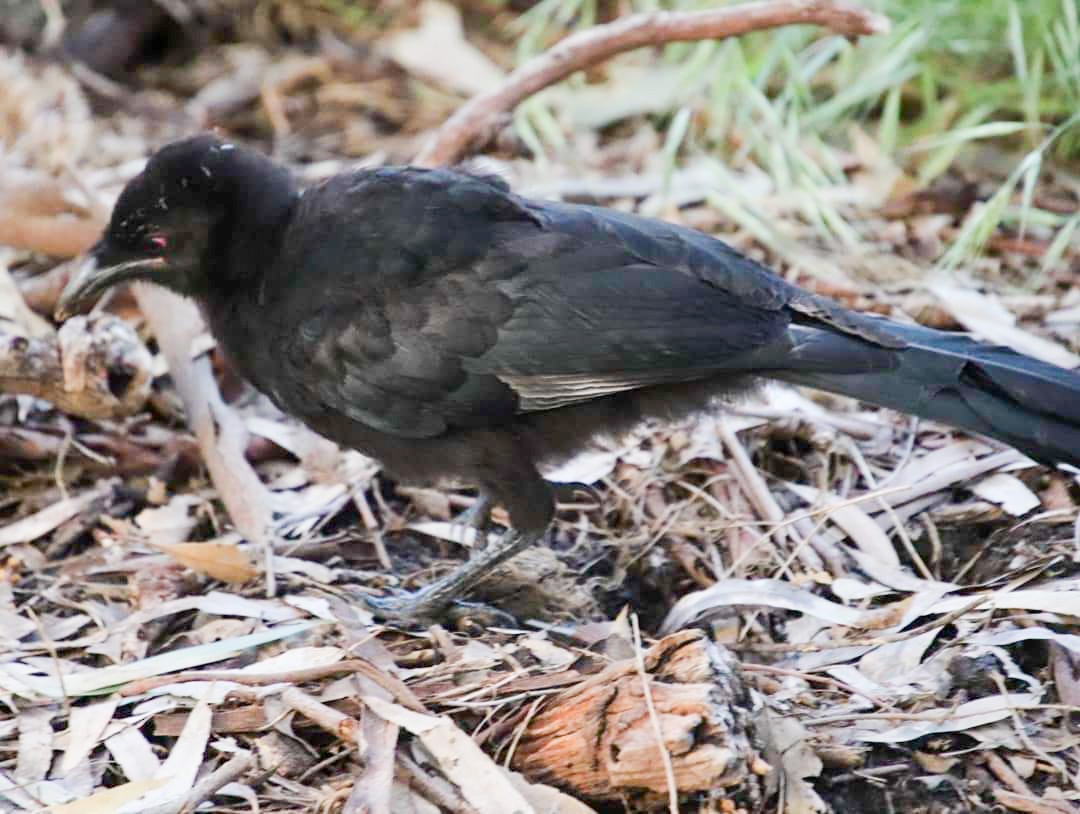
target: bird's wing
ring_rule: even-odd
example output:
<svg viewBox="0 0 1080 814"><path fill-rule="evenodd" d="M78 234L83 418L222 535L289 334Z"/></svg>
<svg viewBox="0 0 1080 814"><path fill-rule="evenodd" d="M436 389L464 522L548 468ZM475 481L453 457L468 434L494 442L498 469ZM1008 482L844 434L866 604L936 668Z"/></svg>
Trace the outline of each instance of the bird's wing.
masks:
<svg viewBox="0 0 1080 814"><path fill-rule="evenodd" d="M481 354L497 341L497 325L509 316L510 302L484 277L485 263L508 228L532 221L532 215L518 205L499 181L442 170L382 168L337 176L305 192L283 244L283 257L265 274L261 301L278 320L270 329L272 350L292 374L281 379L289 389L271 394L289 411L303 415L339 414L380 431L404 437L433 437L457 423L509 420L516 412L514 392L495 377L465 371L464 360Z"/></svg>
<svg viewBox="0 0 1080 814"><path fill-rule="evenodd" d="M296 253L283 267L302 265L313 272L283 289L294 302L288 312L300 316L281 352L305 386L289 403L294 411L305 400L385 432L408 437L435 436L452 427L497 425L522 412L550 409L631 389L704 377L723 369L741 371L780 366L791 359L788 325L800 316L799 291L722 243L696 232L598 208L528 202L497 183L447 170L429 172L397 168L337 180L303 198L307 241L289 241Z"/></svg>
<svg viewBox="0 0 1080 814"><path fill-rule="evenodd" d="M515 390L521 410L549 409L626 390L704 377L780 337L789 322L782 311L746 305L689 276L666 271L629 256L595 257L589 262L575 252L566 259L566 271L533 269L502 284L514 307L510 316L499 328L497 342L480 357L465 361L468 371L492 374Z"/></svg>
<svg viewBox="0 0 1080 814"><path fill-rule="evenodd" d="M523 272L499 281L498 286L514 304L510 318L499 326L498 342L478 359L465 361L467 370L492 374L513 387L522 410L550 409L626 390L705 377L725 370L733 373L764 372L794 366L858 372L892 362L875 350L904 346L904 338L892 335L882 321L847 311L833 302L792 286L769 270L718 240L696 231L604 208L523 201L541 225L538 235L520 239L513 251L529 259ZM831 358L815 333L788 331L792 322L805 322L856 338L841 359ZM534 249L547 240L544 253Z"/></svg>

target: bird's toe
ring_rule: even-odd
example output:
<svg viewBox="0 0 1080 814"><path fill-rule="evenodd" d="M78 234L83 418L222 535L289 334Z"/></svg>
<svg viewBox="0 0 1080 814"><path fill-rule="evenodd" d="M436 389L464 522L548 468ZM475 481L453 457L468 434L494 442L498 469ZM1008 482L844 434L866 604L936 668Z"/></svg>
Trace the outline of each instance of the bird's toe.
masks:
<svg viewBox="0 0 1080 814"><path fill-rule="evenodd" d="M438 623L447 623L456 629L467 629L496 626L511 627L517 625L517 620L510 614L486 604L455 599L447 601L434 596L424 590L414 592L400 592L381 597L364 596L361 601L376 618L387 623L404 627L424 627Z"/></svg>

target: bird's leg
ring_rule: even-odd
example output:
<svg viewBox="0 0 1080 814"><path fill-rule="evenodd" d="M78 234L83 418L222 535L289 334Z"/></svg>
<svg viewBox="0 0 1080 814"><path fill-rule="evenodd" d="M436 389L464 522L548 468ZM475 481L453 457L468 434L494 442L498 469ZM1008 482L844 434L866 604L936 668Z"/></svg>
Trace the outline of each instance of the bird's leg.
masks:
<svg viewBox="0 0 1080 814"><path fill-rule="evenodd" d="M469 548L470 558L474 558L486 547L489 534L493 528L491 517L491 511L496 502L485 492L481 492L473 504L454 518L454 523L466 529L475 529L474 544ZM578 501L584 498L600 504L602 499L598 491L589 484L577 482L547 482L557 502L568 503Z"/></svg>
<svg viewBox="0 0 1080 814"><path fill-rule="evenodd" d="M474 547L468 560L451 573L415 593L376 599L364 598L370 609L376 616L395 622L431 622L444 617L447 610L469 593L499 565L544 537L554 514L554 496L552 488L533 471L521 473L518 479L488 485L481 491L487 504L498 503L506 507L517 528L511 527L495 542L483 547Z"/></svg>
<svg viewBox="0 0 1080 814"><path fill-rule="evenodd" d="M486 531L490 524L490 516L493 502L485 493L481 493L473 504L454 518L454 523L481 531Z"/></svg>
<svg viewBox="0 0 1080 814"><path fill-rule="evenodd" d="M471 592L474 587L486 578L495 567L512 557L543 537L543 532L525 534L510 528L495 542L473 554L469 559L450 574L414 593L380 598L365 597L364 601L374 615L392 622L411 623L426 623L438 620L446 615L447 610Z"/></svg>
<svg viewBox="0 0 1080 814"><path fill-rule="evenodd" d="M466 531L466 539L468 539L468 530L473 530L473 543L469 550L470 559L477 555L486 545L489 532L491 528L491 511L494 501L485 493L481 491L474 504L454 518L454 523Z"/></svg>

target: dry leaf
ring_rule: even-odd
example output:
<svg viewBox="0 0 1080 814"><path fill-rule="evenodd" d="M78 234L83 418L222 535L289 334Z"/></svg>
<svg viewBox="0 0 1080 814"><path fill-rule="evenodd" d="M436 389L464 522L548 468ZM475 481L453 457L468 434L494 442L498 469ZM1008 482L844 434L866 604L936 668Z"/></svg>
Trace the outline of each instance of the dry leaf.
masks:
<svg viewBox="0 0 1080 814"><path fill-rule="evenodd" d="M114 696L102 701L82 706L73 706L69 717L67 746L59 766L59 773L66 776L79 762L88 757L104 736L107 725L111 722L119 701L118 697Z"/></svg>
<svg viewBox="0 0 1080 814"><path fill-rule="evenodd" d="M174 496L163 506L144 509L135 516L135 523L154 545L160 545L183 542L188 539L197 522L196 518L191 514L190 509L202 503L201 499L192 495L183 494Z"/></svg>
<svg viewBox="0 0 1080 814"><path fill-rule="evenodd" d="M887 534L867 513L860 505L840 499L826 492L804 484L789 483L786 486L815 508L820 507L827 509L827 517L843 530L859 548L867 554L875 557L887 566L898 567L902 564ZM880 507L876 500L867 500L864 504L869 511Z"/></svg>
<svg viewBox="0 0 1080 814"><path fill-rule="evenodd" d="M442 810L402 783L395 782L391 789L390 814L441 814Z"/></svg>
<svg viewBox="0 0 1080 814"><path fill-rule="evenodd" d="M208 703L200 702L193 708L181 733L169 751L168 756L161 765L154 779L158 781L158 785L143 796L114 810L118 814L138 814L151 808L184 799L194 784L203 760L211 732L212 709Z"/></svg>
<svg viewBox="0 0 1080 814"><path fill-rule="evenodd" d="M40 511L0 528L0 546L29 542L47 534L88 508L94 501L111 490L113 482L109 481L79 495L63 499Z"/></svg>
<svg viewBox="0 0 1080 814"><path fill-rule="evenodd" d="M1014 516L1021 516L1041 506L1040 498L1036 495L1020 480L1014 476L1004 473L997 473L981 480L970 487L971 491L980 498L999 505L1006 512Z"/></svg>
<svg viewBox="0 0 1080 814"><path fill-rule="evenodd" d="M927 719L906 723L902 725L875 732L864 731L855 733L853 737L866 742L889 743L899 743L938 733L963 732L990 723L1008 718L1017 710L1031 708L1039 703L1041 696L1035 693L1012 693L1005 695L986 696L960 705L926 710L921 713Z"/></svg>
<svg viewBox="0 0 1080 814"><path fill-rule="evenodd" d="M773 742L780 755L786 793L785 814L816 814L827 810L827 806L806 779L819 776L823 768L822 762L808 743L809 733L796 719L788 717L783 718L770 716L769 724Z"/></svg>
<svg viewBox="0 0 1080 814"><path fill-rule="evenodd" d="M510 781L535 809L536 814L595 814L594 810L580 801L549 785L529 782L519 773L502 768Z"/></svg>
<svg viewBox="0 0 1080 814"><path fill-rule="evenodd" d="M51 723L55 714L53 710L39 707L22 710L18 718L19 734L15 772L15 776L21 784L26 784L44 779L48 773L52 762L54 742L54 734Z"/></svg>
<svg viewBox="0 0 1080 814"><path fill-rule="evenodd" d="M427 0L420 5L420 24L418 28L393 34L382 39L391 58L407 71L450 89L470 95L488 92L500 87L504 79L504 72L466 39L459 10L450 4L433 0Z"/></svg>
<svg viewBox="0 0 1080 814"><path fill-rule="evenodd" d="M1051 661L1055 686L1061 703L1076 706L1080 705L1080 653L1069 650L1054 642L1051 646Z"/></svg>
<svg viewBox="0 0 1080 814"><path fill-rule="evenodd" d="M6 673L16 686L52 698L60 698L81 695L95 694L133 681L196 667L230 658L244 651L305 632L320 624L316 622L299 622L233 638L190 647L179 648L134 662L95 669L86 669L66 674L62 683L53 676L40 675L41 670L31 668L23 662L10 662L0 665L0 674Z"/></svg>
<svg viewBox="0 0 1080 814"><path fill-rule="evenodd" d="M29 308L26 304L9 272L9 263L15 256L14 250L6 249L0 251L0 321L9 321L21 328L30 337L47 337L53 334L54 330L49 322Z"/></svg>
<svg viewBox="0 0 1080 814"><path fill-rule="evenodd" d="M47 810L52 814L114 814L123 806L164 785L167 780L151 778L135 781L104 789L85 798L61 805L52 806Z"/></svg>
<svg viewBox="0 0 1080 814"><path fill-rule="evenodd" d="M125 727L104 741L105 746L125 775L130 781L147 780L154 777L160 768L160 762L150 743L131 719L120 719Z"/></svg>
<svg viewBox="0 0 1080 814"><path fill-rule="evenodd" d="M1068 350L1060 344L1033 334L1015 325L1015 317L994 297L985 295L977 291L939 280L928 286L938 298L941 305L947 310L968 330L983 340L1002 344L1046 362L1070 369L1080 367L1080 356Z"/></svg>
<svg viewBox="0 0 1080 814"><path fill-rule="evenodd" d="M480 747L449 718L422 714L373 696L364 695L361 700L383 719L393 723L415 735L433 756L446 776L458 786L466 800L480 814L536 814L534 809L488 756L481 751Z"/></svg>
<svg viewBox="0 0 1080 814"><path fill-rule="evenodd" d="M215 579L232 583L243 583L255 577L258 573L249 556L234 545L225 543L203 542L199 543L155 543L156 547L160 548L186 567Z"/></svg>
<svg viewBox="0 0 1080 814"><path fill-rule="evenodd" d="M660 633L669 633L683 628L717 608L741 605L777 608L800 612L832 623L849 627L862 627L871 614L832 602L780 580L765 579L753 580L728 579L719 581L707 589L686 594L670 610L660 629Z"/></svg>

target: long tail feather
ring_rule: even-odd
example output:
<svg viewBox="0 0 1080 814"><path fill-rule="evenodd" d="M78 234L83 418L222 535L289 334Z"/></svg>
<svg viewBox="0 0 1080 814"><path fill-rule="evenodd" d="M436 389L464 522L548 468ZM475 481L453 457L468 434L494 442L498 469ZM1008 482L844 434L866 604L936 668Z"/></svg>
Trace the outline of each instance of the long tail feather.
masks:
<svg viewBox="0 0 1080 814"><path fill-rule="evenodd" d="M976 342L965 335L894 323L889 328L908 343L905 349L868 348L868 344L856 337L811 327L793 326L792 332L797 338L799 369L772 370L769 375L782 380L845 395L996 438L1045 463L1066 463L1080 467L1080 374L1025 356L1008 348ZM859 360L856 372L838 372L834 361L846 357Z"/></svg>

